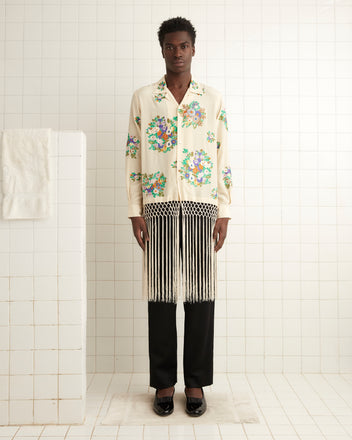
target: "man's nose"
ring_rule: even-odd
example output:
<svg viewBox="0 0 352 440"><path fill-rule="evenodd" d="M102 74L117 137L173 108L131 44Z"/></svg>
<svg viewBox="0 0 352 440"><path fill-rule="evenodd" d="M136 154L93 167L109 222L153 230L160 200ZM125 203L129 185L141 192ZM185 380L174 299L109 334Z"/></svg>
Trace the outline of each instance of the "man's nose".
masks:
<svg viewBox="0 0 352 440"><path fill-rule="evenodd" d="M181 51L181 49L179 48L175 48L175 56L178 57L180 55Z"/></svg>

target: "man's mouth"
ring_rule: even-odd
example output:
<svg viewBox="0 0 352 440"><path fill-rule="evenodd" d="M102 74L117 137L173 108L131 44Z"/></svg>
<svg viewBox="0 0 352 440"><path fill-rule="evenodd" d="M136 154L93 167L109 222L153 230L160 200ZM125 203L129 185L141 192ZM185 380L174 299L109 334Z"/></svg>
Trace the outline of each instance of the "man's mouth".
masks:
<svg viewBox="0 0 352 440"><path fill-rule="evenodd" d="M184 64L184 61L180 60L176 60L175 62L174 60L174 64L179 65Z"/></svg>

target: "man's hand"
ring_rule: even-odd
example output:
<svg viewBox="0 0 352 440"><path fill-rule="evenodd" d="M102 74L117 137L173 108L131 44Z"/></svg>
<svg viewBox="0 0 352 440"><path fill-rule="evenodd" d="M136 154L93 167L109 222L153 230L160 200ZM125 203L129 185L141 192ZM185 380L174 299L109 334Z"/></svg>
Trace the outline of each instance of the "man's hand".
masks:
<svg viewBox="0 0 352 440"><path fill-rule="evenodd" d="M140 216L136 217L131 217L132 224L133 228L133 232L135 237L136 238L138 243L143 250L144 252L145 248L145 240L149 240L149 235L147 230L147 226L145 220L143 216ZM143 238L141 234L141 233L143 233Z"/></svg>
<svg viewBox="0 0 352 440"><path fill-rule="evenodd" d="M218 218L216 221L213 232L213 238L216 242L214 250L217 252L217 251L221 249L225 240L227 234L227 230L228 222L231 218Z"/></svg>

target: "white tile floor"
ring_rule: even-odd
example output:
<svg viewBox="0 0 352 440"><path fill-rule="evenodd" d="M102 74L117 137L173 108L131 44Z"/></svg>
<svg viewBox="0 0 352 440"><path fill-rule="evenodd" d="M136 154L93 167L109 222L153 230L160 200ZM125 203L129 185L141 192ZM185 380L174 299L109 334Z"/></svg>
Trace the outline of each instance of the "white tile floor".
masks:
<svg viewBox="0 0 352 440"><path fill-rule="evenodd" d="M213 389L219 391L225 386L233 390L239 387L248 389L256 408L261 424L211 425L202 425L134 426L101 426L100 422L106 413L111 395L119 391L123 392L132 391L140 392L144 390L148 392L148 376L144 374L97 374L88 376L87 415L85 424L77 426L0 426L0 440L35 440L39 439L52 440L86 440L90 439L115 440L257 440L341 440L352 439L352 374L328 374L324 375L314 374L228 374L214 375ZM183 384L180 379L176 386L176 392L183 392ZM204 387L205 392L211 387ZM154 387L149 390L154 392Z"/></svg>

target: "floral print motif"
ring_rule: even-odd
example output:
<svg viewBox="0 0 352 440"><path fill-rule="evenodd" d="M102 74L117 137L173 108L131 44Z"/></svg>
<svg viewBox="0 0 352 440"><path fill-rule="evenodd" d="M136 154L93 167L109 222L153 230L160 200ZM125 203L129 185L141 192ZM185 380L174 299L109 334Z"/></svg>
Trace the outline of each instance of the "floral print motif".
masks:
<svg viewBox="0 0 352 440"><path fill-rule="evenodd" d="M218 140L217 142L217 149L219 149L221 145L221 144Z"/></svg>
<svg viewBox="0 0 352 440"><path fill-rule="evenodd" d="M140 140L135 136L130 136L128 133L128 136L126 148L126 156L129 156L129 154L131 158L136 158L136 155L139 148Z"/></svg>
<svg viewBox="0 0 352 440"><path fill-rule="evenodd" d="M213 188L211 194L211 196L213 199L217 199L218 195L217 192L217 188Z"/></svg>
<svg viewBox="0 0 352 440"><path fill-rule="evenodd" d="M190 83L190 84L193 88L194 90L198 90L199 88L198 83L196 81L192 80Z"/></svg>
<svg viewBox="0 0 352 440"><path fill-rule="evenodd" d="M213 164L210 158L204 150L202 149L190 152L185 148L182 153L187 153L186 156L182 162L182 167L178 170L181 174L181 179L185 179L187 182L196 187L201 187L202 185L210 183L211 171Z"/></svg>
<svg viewBox="0 0 352 440"><path fill-rule="evenodd" d="M207 135L207 141L211 143L215 141L215 133L210 131L207 132L208 137Z"/></svg>
<svg viewBox="0 0 352 440"><path fill-rule="evenodd" d="M141 125L141 118L138 116L136 116L135 119L136 124L140 127Z"/></svg>
<svg viewBox="0 0 352 440"><path fill-rule="evenodd" d="M158 89L162 91L164 91L164 90L166 87L166 83L165 81L161 81L158 85Z"/></svg>
<svg viewBox="0 0 352 440"><path fill-rule="evenodd" d="M177 168L177 164L176 166L177 162L177 160L174 161L169 165L173 168Z"/></svg>
<svg viewBox="0 0 352 440"><path fill-rule="evenodd" d="M149 174L145 173L143 174L142 191L148 196L153 196L153 198L159 196L164 196L164 191L167 179L161 171L157 171L157 172Z"/></svg>
<svg viewBox="0 0 352 440"><path fill-rule="evenodd" d="M178 112L183 116L182 127L188 127L193 126L193 128L203 125L206 116L205 109L200 107L200 105L197 101L193 101L188 105L183 103L183 109L179 109Z"/></svg>
<svg viewBox="0 0 352 440"><path fill-rule="evenodd" d="M232 178L231 167L225 167L223 171L222 169L223 179L224 183L226 188L230 188L231 185L232 187Z"/></svg>
<svg viewBox="0 0 352 440"><path fill-rule="evenodd" d="M199 85L196 81L192 80L190 83L190 86L193 90L194 91L198 93L199 94L203 94L205 93L205 89L203 86L200 91L200 87Z"/></svg>
<svg viewBox="0 0 352 440"><path fill-rule="evenodd" d="M141 174L140 172L136 173L137 172L133 172L131 173L130 174L130 179L135 182L141 180Z"/></svg>
<svg viewBox="0 0 352 440"><path fill-rule="evenodd" d="M160 102L164 99L165 99L165 95L162 93L160 93L156 95L155 94L154 99L155 101Z"/></svg>
<svg viewBox="0 0 352 440"><path fill-rule="evenodd" d="M148 142L152 145L148 148L160 152L166 152L172 150L175 146L177 142L177 116L171 119L163 117L157 116L152 120L147 129L146 132L148 136Z"/></svg>
<svg viewBox="0 0 352 440"><path fill-rule="evenodd" d="M221 110L220 117L219 115L219 120L223 121L225 125L226 130L228 130L227 119L226 111L225 110Z"/></svg>

